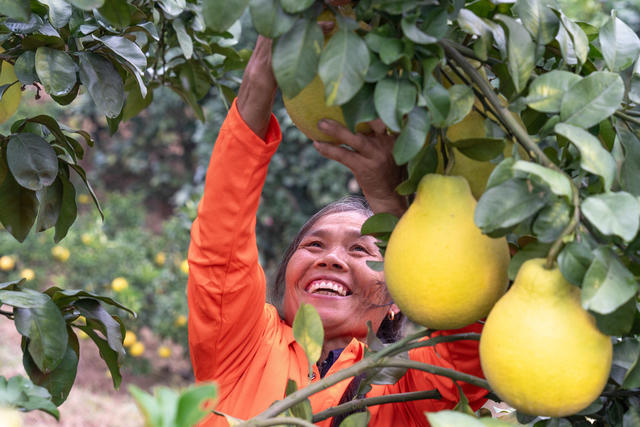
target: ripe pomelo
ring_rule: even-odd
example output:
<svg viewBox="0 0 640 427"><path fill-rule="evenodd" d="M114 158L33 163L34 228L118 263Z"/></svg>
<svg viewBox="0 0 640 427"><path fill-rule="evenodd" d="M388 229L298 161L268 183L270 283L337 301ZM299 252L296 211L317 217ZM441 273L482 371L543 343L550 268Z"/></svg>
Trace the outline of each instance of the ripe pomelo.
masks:
<svg viewBox="0 0 640 427"><path fill-rule="evenodd" d="M600 395L608 379L612 360L612 344L610 338L599 331L592 316L582 308L580 301L581 290L566 281L557 267L546 269L544 259L531 259L522 265L510 290L498 301L488 317L480 341L480 358L484 374L492 389L501 398L519 411L533 415L559 417L571 415L587 407Z"/></svg>
<svg viewBox="0 0 640 427"><path fill-rule="evenodd" d="M385 254L384 268L386 283L393 300L410 319L426 327L436 329L454 329L463 327L486 316L505 291L508 283L507 270L509 262L509 252L506 238L495 239L484 235L474 223L473 214L476 204L466 180L461 177L430 174L421 179L415 200L399 221L391 235Z"/></svg>

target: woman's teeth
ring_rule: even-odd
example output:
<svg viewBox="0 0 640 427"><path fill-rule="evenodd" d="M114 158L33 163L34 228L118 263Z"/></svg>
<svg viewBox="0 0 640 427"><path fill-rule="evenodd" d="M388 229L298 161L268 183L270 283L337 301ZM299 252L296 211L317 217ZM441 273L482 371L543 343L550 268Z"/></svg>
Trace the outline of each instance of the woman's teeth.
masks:
<svg viewBox="0 0 640 427"><path fill-rule="evenodd" d="M349 290L342 284L330 281L313 281L307 289L307 292L312 293L328 295L333 295L346 296L349 294Z"/></svg>

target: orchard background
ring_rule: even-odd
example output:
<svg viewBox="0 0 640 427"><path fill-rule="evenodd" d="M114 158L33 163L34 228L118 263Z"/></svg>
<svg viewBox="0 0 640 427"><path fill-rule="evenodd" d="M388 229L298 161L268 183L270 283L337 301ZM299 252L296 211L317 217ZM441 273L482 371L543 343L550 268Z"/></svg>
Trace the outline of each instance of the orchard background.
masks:
<svg viewBox="0 0 640 427"><path fill-rule="evenodd" d="M70 374L79 353L71 332L84 342L95 341L104 360L92 368L111 378L114 386L128 388L127 379L153 394L154 385L172 386L170 403L210 389L178 389L194 382L187 365L186 255L190 228L202 190L206 166L219 128L240 83L242 72L261 26L256 10L280 7L280 1L245 1L239 16L219 14L229 22L216 22L207 7L216 1L57 0L27 1L0 0L0 59L13 65L19 82L0 80L4 104L16 86L22 86L19 108L0 125L0 178L15 174L17 182L0 179L0 221L7 228L0 232L0 282L4 291L55 289L48 294L58 305L69 347L59 358L55 349L24 361L31 379L6 381L7 372L0 371L0 399L27 410L40 410L56 416L60 405L60 425L66 425L65 399L74 381L81 386L83 370ZM326 203L360 190L346 168L322 158L290 121L279 97L274 111L283 129L283 142L271 164L259 212L257 228L261 261L268 275L272 277L283 250L304 220ZM628 408L638 401L640 368L633 371L639 356L637 299L634 295L615 306L615 318L603 319L610 334L621 336L624 351L618 352L618 378L629 378L632 385L616 396L613 390L588 416L616 425L640 420L640 414ZM596 50L598 29L611 20L611 10L636 33L640 30L640 5L632 1L562 1L556 2L569 19L580 22L593 48L580 66L606 69L610 60ZM42 151L42 140L54 150L55 161L38 164L41 172L33 182L6 166L10 138L26 150ZM596 238L595 246L607 244L637 282L639 240L614 227L613 233L589 230ZM14 320L12 306L32 311L43 300L37 294L24 291L23 300L12 299L16 294L0 296L2 316ZM507 1L473 1L476 12L508 14L515 2ZM629 42L634 58L624 67L611 66L631 83L638 74L636 61L640 48ZM520 259L546 255L553 239L527 246L523 244ZM610 152L616 153L613 141L616 132L610 119L608 129L602 124L596 134L611 142ZM591 193L602 192L602 183L594 176L585 177ZM408 143L400 156L409 161L419 153ZM592 259L577 247L573 257L588 266ZM47 377L40 372L45 365L67 367ZM14 350L22 358L28 336L22 329L23 343ZM485 231L500 233L503 225L485 223ZM638 172L638 151L633 159L627 173ZM170 371L170 380L153 383L138 378L157 379ZM633 125L639 121L631 106L625 113ZM53 397L30 385L31 380L46 386ZM567 149L574 158L564 166L576 169L577 151ZM638 197L637 181L622 188ZM635 86L628 86L632 104L636 101ZM482 57L483 47L476 42L475 54ZM62 289L78 291L57 296ZM296 91L294 79L286 91ZM560 425L579 421L555 420ZM450 2L453 9L465 2ZM116 343L118 333L126 342ZM498 88L513 94L514 88ZM520 416L523 423L535 420Z"/></svg>

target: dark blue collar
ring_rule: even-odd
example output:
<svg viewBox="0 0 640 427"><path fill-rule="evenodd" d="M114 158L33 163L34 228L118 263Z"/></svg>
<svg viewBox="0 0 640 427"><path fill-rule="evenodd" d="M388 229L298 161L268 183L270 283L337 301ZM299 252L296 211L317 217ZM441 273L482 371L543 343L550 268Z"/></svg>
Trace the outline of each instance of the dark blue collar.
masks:
<svg viewBox="0 0 640 427"><path fill-rule="evenodd" d="M335 349L330 351L326 359L318 364L319 373L321 378L323 378L334 363L339 357L344 348Z"/></svg>

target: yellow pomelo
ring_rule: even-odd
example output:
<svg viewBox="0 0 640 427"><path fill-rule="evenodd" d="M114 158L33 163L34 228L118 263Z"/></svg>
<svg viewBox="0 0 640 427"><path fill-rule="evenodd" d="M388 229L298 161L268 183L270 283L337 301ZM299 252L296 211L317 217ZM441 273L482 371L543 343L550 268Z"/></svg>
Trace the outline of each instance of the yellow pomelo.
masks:
<svg viewBox="0 0 640 427"><path fill-rule="evenodd" d="M557 268L545 269L545 259L533 259L524 263L520 269L512 287L496 304L489 316L483 330L480 343L480 357L483 371L493 390L505 401L519 411L534 415L561 417L576 413L591 404L601 393L608 379L612 358L612 346L610 338L598 331L592 316L582 308L580 301L580 289L568 283Z"/></svg>
<svg viewBox="0 0 640 427"><path fill-rule="evenodd" d="M20 82L14 84L5 91L0 100L0 124L4 122L15 113L19 105L21 97L21 87ZM5 61L1 61L0 82L0 86L3 85L12 83L17 80L13 65ZM0 53L4 51L0 48Z"/></svg>
<svg viewBox="0 0 640 427"><path fill-rule="evenodd" d="M283 97L283 101L286 109L292 121L300 131L312 140L337 143L336 140L317 128L317 122L321 119L330 119L338 122L346 126L343 113L340 106L327 106L325 96L325 87L319 75L317 75L299 94L292 98ZM318 21L330 21L335 22L336 20L331 10L327 9L319 16ZM367 133L371 130L367 123L361 123L356 126L356 132ZM343 15L350 16L355 16L349 4L339 9ZM329 40L331 36L336 30L336 28L330 33L325 35L325 43Z"/></svg>
<svg viewBox="0 0 640 427"><path fill-rule="evenodd" d="M474 322L486 316L494 304L504 293L508 284L507 271L509 260L508 244L505 238L494 239L482 234L473 222L473 215L476 204L466 180L461 177L430 174L421 179L415 199L392 232L385 255L384 269L387 286L394 301L411 320L429 328L440 329L456 329Z"/></svg>

